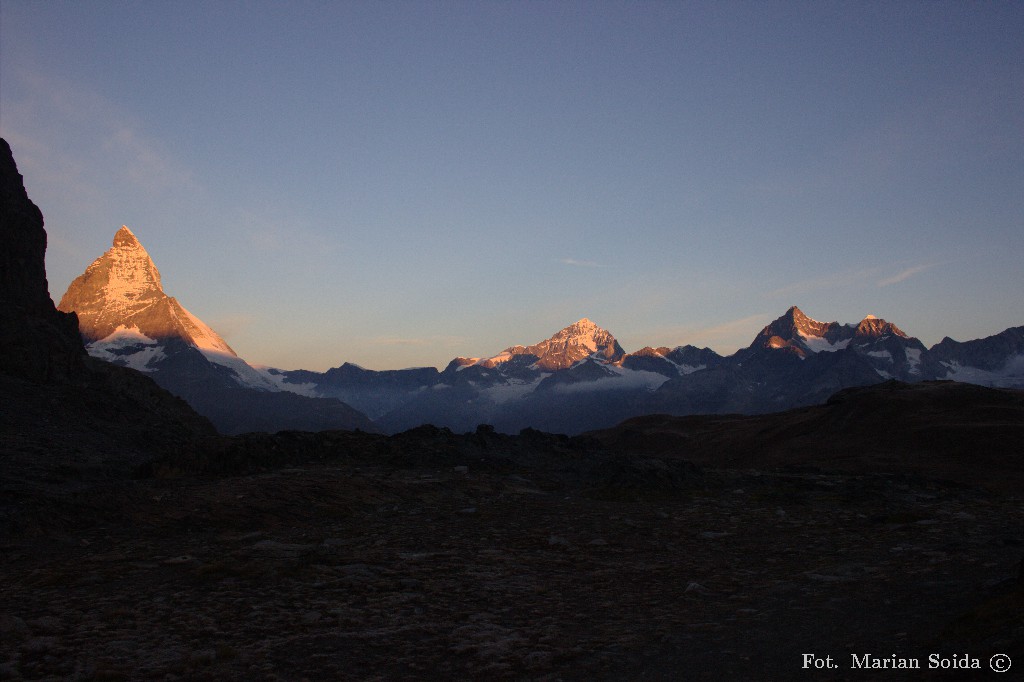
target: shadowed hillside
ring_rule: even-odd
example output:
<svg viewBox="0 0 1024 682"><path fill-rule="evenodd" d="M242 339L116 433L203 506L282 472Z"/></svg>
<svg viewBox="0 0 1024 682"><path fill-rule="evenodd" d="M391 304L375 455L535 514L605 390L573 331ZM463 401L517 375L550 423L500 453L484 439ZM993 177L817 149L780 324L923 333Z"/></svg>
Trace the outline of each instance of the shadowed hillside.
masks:
<svg viewBox="0 0 1024 682"><path fill-rule="evenodd" d="M851 472L901 472L1009 491L1024 490L1024 392L941 381L908 384L892 381L881 384L839 391L823 405L758 416L733 415L676 417L654 415L629 419L615 428L589 433L606 447L638 453L683 458L706 466L757 469L800 466Z"/></svg>

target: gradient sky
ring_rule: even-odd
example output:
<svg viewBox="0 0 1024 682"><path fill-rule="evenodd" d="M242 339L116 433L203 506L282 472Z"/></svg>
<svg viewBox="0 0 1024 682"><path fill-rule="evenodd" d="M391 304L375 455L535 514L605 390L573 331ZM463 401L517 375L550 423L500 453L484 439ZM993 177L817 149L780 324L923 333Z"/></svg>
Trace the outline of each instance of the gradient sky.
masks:
<svg viewBox="0 0 1024 682"><path fill-rule="evenodd" d="M535 343L583 316L614 333L625 349L690 343L730 354L793 304L820 321L856 322L869 313L892 321L930 346L946 335L965 341L1024 323L1024 3L1015 2L202 2L0 0L0 134L11 143L29 193L47 218L49 291L55 300L127 223L159 267L166 291L224 336L251 363L321 370L349 361L374 369L445 364L456 355L489 356L510 345Z"/></svg>

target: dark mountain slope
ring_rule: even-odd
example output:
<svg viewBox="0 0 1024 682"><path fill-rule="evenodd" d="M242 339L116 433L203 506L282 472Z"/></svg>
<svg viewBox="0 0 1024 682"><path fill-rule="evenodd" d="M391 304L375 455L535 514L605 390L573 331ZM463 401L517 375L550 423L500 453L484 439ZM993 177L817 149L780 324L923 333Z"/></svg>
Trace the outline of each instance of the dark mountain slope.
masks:
<svg viewBox="0 0 1024 682"><path fill-rule="evenodd" d="M1007 490L1024 489L1024 392L939 381L909 384L891 381L876 385L842 390L822 405L759 416L647 416L630 419L613 428L588 434L613 449L683 458L706 466L759 469L796 466L867 473L902 472Z"/></svg>

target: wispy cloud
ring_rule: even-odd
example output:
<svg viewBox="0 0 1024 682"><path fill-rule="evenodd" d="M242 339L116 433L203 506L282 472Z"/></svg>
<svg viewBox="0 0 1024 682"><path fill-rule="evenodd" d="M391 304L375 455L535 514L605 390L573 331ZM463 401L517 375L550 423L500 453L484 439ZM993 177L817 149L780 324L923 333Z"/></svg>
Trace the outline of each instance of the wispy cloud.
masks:
<svg viewBox="0 0 1024 682"><path fill-rule="evenodd" d="M26 153L19 149L19 163L64 183L68 189L86 196L95 193L101 183L95 181L96 174L108 178L119 176L142 192L153 194L175 189L195 190L197 185L188 168L177 160L172 153L153 136L146 133L142 124L108 99L75 83L36 72L17 71L9 76L18 80L18 98L5 100L4 133L12 143L24 148Z"/></svg>
<svg viewBox="0 0 1024 682"><path fill-rule="evenodd" d="M858 286L869 287L873 284L878 287L885 287L901 282L940 264L933 262L904 267L893 275L884 277L881 275L899 265L895 264L886 267L880 266L846 270L818 277L799 280L779 288L766 292L762 295L770 298L795 296L825 290Z"/></svg>
<svg viewBox="0 0 1024 682"><path fill-rule="evenodd" d="M880 280L876 283L878 287L884 287L899 283L929 269L936 264L922 264L906 268L894 275Z"/></svg>
<svg viewBox="0 0 1024 682"><path fill-rule="evenodd" d="M764 292L764 296L774 298L805 294L821 290L852 286L869 281L878 276L879 268L869 268L843 271L826 275L820 277L804 279L770 291Z"/></svg>
<svg viewBox="0 0 1024 682"><path fill-rule="evenodd" d="M597 268L605 267L596 261L573 259L575 258L564 258L559 260L562 264L576 267Z"/></svg>

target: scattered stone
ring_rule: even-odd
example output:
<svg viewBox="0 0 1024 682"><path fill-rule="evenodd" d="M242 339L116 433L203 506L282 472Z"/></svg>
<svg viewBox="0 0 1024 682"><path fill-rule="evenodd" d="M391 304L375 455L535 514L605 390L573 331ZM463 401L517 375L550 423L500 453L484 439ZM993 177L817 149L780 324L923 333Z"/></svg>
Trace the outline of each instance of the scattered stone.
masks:
<svg viewBox="0 0 1024 682"><path fill-rule="evenodd" d="M52 616L45 616L29 620L27 624L35 634L54 635L59 634L64 631L64 624L59 618Z"/></svg>
<svg viewBox="0 0 1024 682"><path fill-rule="evenodd" d="M806 641L837 652L897 640L906 651L925 646L987 587L1002 590L1010 564L1019 573L1020 548L998 540L1024 525L1024 507L1018 499L927 487L931 499L895 489L886 478L830 476L833 486L816 485L822 474L722 473L699 494L596 498L539 474L529 490L484 470L470 479L422 484L423 467L341 467L333 466L186 481L179 485L140 481L130 521L109 521L64 540L42 536L17 546L22 558L0 566L0 659L21 677L36 679L480 679L631 679L640 670L668 679L682 670L709 670L729 679L787 679ZM779 504L798 504L802 526L779 522ZM468 499L488 501L485 516L459 517ZM244 491L244 510L236 516L229 505ZM261 518L267 530L241 541ZM902 524L870 521L876 517L910 519ZM167 510L187 512L185 524ZM740 485L747 496L729 494ZM186 557L180 566L162 563Z"/></svg>
<svg viewBox="0 0 1024 682"><path fill-rule="evenodd" d="M807 572L803 574L809 579L821 582L852 582L856 579L848 576L826 575L811 572Z"/></svg>
<svg viewBox="0 0 1024 682"><path fill-rule="evenodd" d="M283 558L293 558L310 554L316 551L317 546L312 544L285 543L267 539L258 542L251 546L250 550L257 554L265 556L271 556Z"/></svg>
<svg viewBox="0 0 1024 682"><path fill-rule="evenodd" d="M25 621L19 617L5 613L0 613L0 639L8 639L13 640L23 638L29 633L29 629Z"/></svg>

